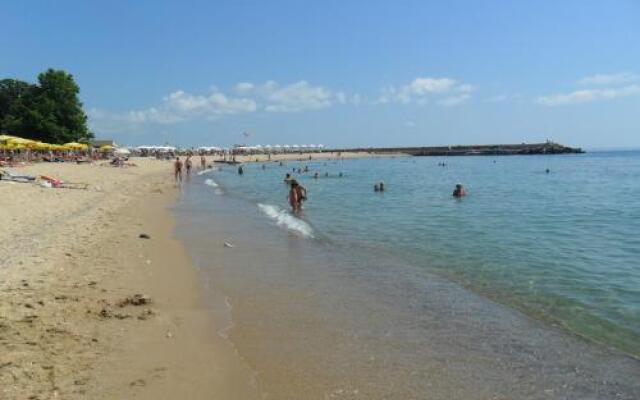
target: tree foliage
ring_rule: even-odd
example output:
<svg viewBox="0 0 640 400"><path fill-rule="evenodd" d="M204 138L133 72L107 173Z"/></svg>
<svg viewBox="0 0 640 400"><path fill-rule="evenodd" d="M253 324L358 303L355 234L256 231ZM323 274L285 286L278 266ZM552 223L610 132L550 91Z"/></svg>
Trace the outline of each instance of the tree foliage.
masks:
<svg viewBox="0 0 640 400"><path fill-rule="evenodd" d="M72 75L64 71L50 69L38 75L38 85L32 85L25 82L10 79L0 80L0 129L14 135L26 138L40 140L52 143L61 143L85 140L93 137L87 127L87 117L82 108L82 104L79 100L79 87L75 82Z"/></svg>

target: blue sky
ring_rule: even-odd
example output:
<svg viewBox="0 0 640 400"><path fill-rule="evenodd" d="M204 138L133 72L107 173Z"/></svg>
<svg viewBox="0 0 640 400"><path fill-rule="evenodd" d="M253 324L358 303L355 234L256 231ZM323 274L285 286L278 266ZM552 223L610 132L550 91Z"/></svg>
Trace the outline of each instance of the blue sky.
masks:
<svg viewBox="0 0 640 400"><path fill-rule="evenodd" d="M65 69L75 75L94 133L128 144L227 145L242 142L250 144L321 143L330 146L367 146L526 142L550 140L583 147L640 147L640 0L587 1L332 1L314 2L292 1L4 1L0 5L0 76L34 81L38 73L49 67Z"/></svg>

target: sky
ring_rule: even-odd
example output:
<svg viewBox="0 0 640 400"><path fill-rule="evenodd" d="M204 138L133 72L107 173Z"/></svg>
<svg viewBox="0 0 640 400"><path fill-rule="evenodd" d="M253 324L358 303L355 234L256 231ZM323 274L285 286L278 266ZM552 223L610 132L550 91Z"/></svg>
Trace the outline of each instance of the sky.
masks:
<svg viewBox="0 0 640 400"><path fill-rule="evenodd" d="M55 1L1 0L0 9L0 79L14 78L35 82L39 73L48 68L65 69L75 77L91 128L98 138L112 138L125 145L169 144L182 146L248 144L323 144L330 147L440 145L552 141L587 148L640 147L640 0L581 1L467 0L435 1L159 1Z"/></svg>

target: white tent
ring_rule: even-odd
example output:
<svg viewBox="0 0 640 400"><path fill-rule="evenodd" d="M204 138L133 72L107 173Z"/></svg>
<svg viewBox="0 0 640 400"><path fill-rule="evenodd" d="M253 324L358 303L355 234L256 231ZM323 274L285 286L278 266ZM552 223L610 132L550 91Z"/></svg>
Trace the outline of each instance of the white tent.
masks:
<svg viewBox="0 0 640 400"><path fill-rule="evenodd" d="M119 155L129 155L131 152L126 148L117 148L114 152L114 154Z"/></svg>

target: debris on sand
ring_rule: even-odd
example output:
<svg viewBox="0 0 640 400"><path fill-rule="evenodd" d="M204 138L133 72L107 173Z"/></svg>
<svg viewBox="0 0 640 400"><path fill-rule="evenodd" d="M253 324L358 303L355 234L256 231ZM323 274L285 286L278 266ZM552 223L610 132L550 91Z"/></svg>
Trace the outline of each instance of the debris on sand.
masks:
<svg viewBox="0 0 640 400"><path fill-rule="evenodd" d="M150 235L144 233L140 233L142 234L139 234L139 238L144 239L150 239Z"/></svg>
<svg viewBox="0 0 640 400"><path fill-rule="evenodd" d="M133 296L129 296L123 300L118 303L118 307L124 307L128 305L137 306L145 305L150 303L151 301L150 297L142 294L134 294Z"/></svg>
<svg viewBox="0 0 640 400"><path fill-rule="evenodd" d="M136 318L139 320L146 320L154 315L156 313L152 310L150 309L146 309Z"/></svg>

